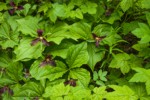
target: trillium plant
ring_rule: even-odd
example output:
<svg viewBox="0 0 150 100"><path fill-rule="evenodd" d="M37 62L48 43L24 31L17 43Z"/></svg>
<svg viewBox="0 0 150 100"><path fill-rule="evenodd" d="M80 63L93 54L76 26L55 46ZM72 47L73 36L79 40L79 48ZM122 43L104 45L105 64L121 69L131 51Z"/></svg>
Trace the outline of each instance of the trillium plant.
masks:
<svg viewBox="0 0 150 100"><path fill-rule="evenodd" d="M0 100L150 100L150 0L0 0Z"/></svg>

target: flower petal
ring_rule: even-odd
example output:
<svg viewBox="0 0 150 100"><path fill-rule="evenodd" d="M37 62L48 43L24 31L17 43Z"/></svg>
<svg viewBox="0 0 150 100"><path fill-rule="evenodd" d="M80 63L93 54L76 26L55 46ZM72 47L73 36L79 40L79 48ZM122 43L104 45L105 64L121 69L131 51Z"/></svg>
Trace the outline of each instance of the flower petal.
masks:
<svg viewBox="0 0 150 100"><path fill-rule="evenodd" d="M17 10L23 10L24 9L23 6L19 6L18 5Z"/></svg>
<svg viewBox="0 0 150 100"><path fill-rule="evenodd" d="M37 38L35 39L31 42L31 46L34 46L36 43L40 41L40 40L41 39Z"/></svg>
<svg viewBox="0 0 150 100"><path fill-rule="evenodd" d="M43 44L47 46L49 46L50 45L48 41L47 43L47 40L43 38L42 41Z"/></svg>
<svg viewBox="0 0 150 100"><path fill-rule="evenodd" d="M47 65L47 63L45 59L44 62L43 60L40 64L40 67Z"/></svg>
<svg viewBox="0 0 150 100"><path fill-rule="evenodd" d="M56 64L54 60L49 60L51 61L47 62L50 66L56 66Z"/></svg>
<svg viewBox="0 0 150 100"><path fill-rule="evenodd" d="M93 38L95 39L97 36L95 33L92 33Z"/></svg>
<svg viewBox="0 0 150 100"><path fill-rule="evenodd" d="M13 15L15 13L15 9L11 9L7 11L9 12L8 13L11 15Z"/></svg>
<svg viewBox="0 0 150 100"><path fill-rule="evenodd" d="M39 29L37 31L39 37L42 36L43 32L43 30Z"/></svg>
<svg viewBox="0 0 150 100"><path fill-rule="evenodd" d="M12 0L9 4L11 5L9 6L15 7L16 6L14 2Z"/></svg>
<svg viewBox="0 0 150 100"><path fill-rule="evenodd" d="M101 41L97 40L95 43L96 47L99 47L99 42Z"/></svg>

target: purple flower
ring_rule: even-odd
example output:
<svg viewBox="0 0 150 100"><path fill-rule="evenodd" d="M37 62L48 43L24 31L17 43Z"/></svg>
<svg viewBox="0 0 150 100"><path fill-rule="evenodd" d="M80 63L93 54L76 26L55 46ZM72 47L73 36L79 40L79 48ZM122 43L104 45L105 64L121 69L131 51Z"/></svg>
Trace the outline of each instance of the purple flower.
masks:
<svg viewBox="0 0 150 100"><path fill-rule="evenodd" d="M76 83L77 79L71 79L64 82L65 85L69 85L75 87L76 85Z"/></svg>
<svg viewBox="0 0 150 100"><path fill-rule="evenodd" d="M14 14L16 10L23 10L24 9L23 6L20 5L18 6L17 7L15 3L11 1L10 4L10 5L12 8L8 10L9 14L12 15Z"/></svg>
<svg viewBox="0 0 150 100"><path fill-rule="evenodd" d="M0 88L0 97L1 95L2 94L6 92L8 92L9 95L13 95L13 91L7 86L3 86L5 87Z"/></svg>
<svg viewBox="0 0 150 100"><path fill-rule="evenodd" d="M41 29L37 30L38 38L34 39L31 43L32 47L33 46L39 42L40 40L44 45L49 46L50 45L48 41L47 43L47 40L42 36L43 32L43 30L39 30Z"/></svg>
<svg viewBox="0 0 150 100"><path fill-rule="evenodd" d="M51 55L49 55L45 57L45 61L44 59L40 64L40 67L47 65L54 66L55 68L56 64L54 60L53 60Z"/></svg>
<svg viewBox="0 0 150 100"><path fill-rule="evenodd" d="M100 37L93 33L92 33L94 40L95 38L95 43L96 47L98 47L100 42L107 36L102 36Z"/></svg>

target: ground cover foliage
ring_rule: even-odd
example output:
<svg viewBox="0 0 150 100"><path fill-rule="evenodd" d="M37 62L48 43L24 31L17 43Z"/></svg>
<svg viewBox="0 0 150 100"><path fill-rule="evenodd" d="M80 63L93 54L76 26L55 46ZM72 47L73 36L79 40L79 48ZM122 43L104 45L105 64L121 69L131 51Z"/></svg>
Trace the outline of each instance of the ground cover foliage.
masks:
<svg viewBox="0 0 150 100"><path fill-rule="evenodd" d="M0 3L0 98L3 100L150 100L150 24L150 0L1 0Z"/></svg>

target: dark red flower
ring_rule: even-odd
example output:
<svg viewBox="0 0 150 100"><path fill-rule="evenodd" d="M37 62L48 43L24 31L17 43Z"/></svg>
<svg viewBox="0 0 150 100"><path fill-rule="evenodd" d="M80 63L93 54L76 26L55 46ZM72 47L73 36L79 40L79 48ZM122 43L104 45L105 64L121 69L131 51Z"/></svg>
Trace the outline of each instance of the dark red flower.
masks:
<svg viewBox="0 0 150 100"><path fill-rule="evenodd" d="M96 47L98 47L100 42L107 36L100 36L100 37L93 33L92 33L94 40L95 38L95 43Z"/></svg>
<svg viewBox="0 0 150 100"><path fill-rule="evenodd" d="M70 84L68 85L75 87L76 85L76 83L77 79L72 79L65 81L64 84L66 85Z"/></svg>
<svg viewBox="0 0 150 100"><path fill-rule="evenodd" d="M8 92L9 95L13 95L13 91L7 86L3 86L5 87L0 88L0 97L2 93L3 95L4 92Z"/></svg>
<svg viewBox="0 0 150 100"><path fill-rule="evenodd" d="M10 5L12 8L8 10L9 14L12 15L14 14L16 10L23 10L24 9L23 6L19 5L17 7L15 3L11 1L10 4Z"/></svg>
<svg viewBox="0 0 150 100"><path fill-rule="evenodd" d="M54 60L53 60L51 55L49 55L45 57L45 61L44 59L40 64L40 67L47 65L54 66L55 68L56 64Z"/></svg>
<svg viewBox="0 0 150 100"><path fill-rule="evenodd" d="M37 30L38 38L34 39L31 43L32 47L33 46L39 42L40 40L44 45L49 46L50 45L48 41L47 43L47 40L42 36L43 32L43 30L39 30L41 29Z"/></svg>

